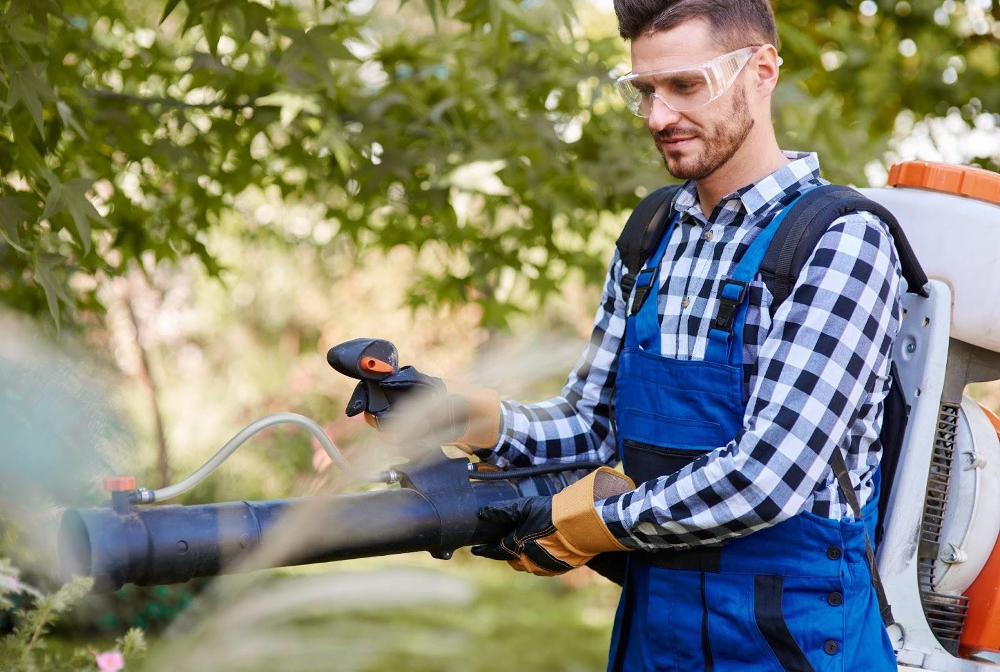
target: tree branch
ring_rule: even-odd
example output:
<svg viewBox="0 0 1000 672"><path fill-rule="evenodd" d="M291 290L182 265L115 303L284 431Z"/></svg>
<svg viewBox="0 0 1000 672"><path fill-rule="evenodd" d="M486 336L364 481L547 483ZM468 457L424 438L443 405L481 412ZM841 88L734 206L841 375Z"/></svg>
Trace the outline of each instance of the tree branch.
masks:
<svg viewBox="0 0 1000 672"><path fill-rule="evenodd" d="M134 103L145 106L160 105L166 107L178 109L223 109L235 111L241 111L245 109L259 109L255 104L257 98L253 98L246 103L241 104L225 101L206 103L191 103L167 97L145 97L105 90L86 89L87 93L93 97L105 100L111 100Z"/></svg>
<svg viewBox="0 0 1000 672"><path fill-rule="evenodd" d="M134 330L136 347L140 356L141 374L149 390L151 407L154 421L154 428L157 445L157 462L160 479L160 487L166 487L170 482L170 473L168 447L165 435L159 398L158 388L152 375L147 351L142 343L140 333L140 325L132 303L131 288L127 284L124 302Z"/></svg>

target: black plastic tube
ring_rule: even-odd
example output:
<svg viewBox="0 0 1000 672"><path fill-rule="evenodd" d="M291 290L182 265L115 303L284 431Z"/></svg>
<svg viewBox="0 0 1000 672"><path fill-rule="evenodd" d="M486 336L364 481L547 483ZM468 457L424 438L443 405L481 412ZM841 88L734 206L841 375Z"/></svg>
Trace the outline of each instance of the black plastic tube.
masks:
<svg viewBox="0 0 1000 672"><path fill-rule="evenodd" d="M59 554L65 578L75 574L95 578L95 591L114 591L126 583L149 585L177 583L222 573L427 550L447 557L456 545L441 542L451 537L457 521L471 519L474 529L462 537L461 546L489 541L489 527L475 523L478 510L487 504L523 496L554 494L569 482L559 474L510 481L471 482L462 476L471 496L456 499L425 494L412 488L397 488L353 494L256 502L243 501L191 506L171 505L132 507L122 513L109 506L90 509L70 509L64 513L59 530Z"/></svg>
<svg viewBox="0 0 1000 672"><path fill-rule="evenodd" d="M584 470L592 470L605 466L603 462L586 462L555 464L545 464L528 467L503 470L484 470L474 469L469 472L469 478L476 480L500 480L517 479L554 473Z"/></svg>
<svg viewBox="0 0 1000 672"><path fill-rule="evenodd" d="M255 502L232 502L194 506L173 505L139 508L121 515L109 507L66 511L60 525L59 542L63 573L94 577L96 591L116 590L126 583L149 585L176 583L238 569L237 561L248 556L263 540L283 533L288 535L287 549L265 559L267 566L284 566L433 549L440 533L440 518L431 503L416 491L404 489L304 499ZM284 520L294 523L295 530L281 529Z"/></svg>

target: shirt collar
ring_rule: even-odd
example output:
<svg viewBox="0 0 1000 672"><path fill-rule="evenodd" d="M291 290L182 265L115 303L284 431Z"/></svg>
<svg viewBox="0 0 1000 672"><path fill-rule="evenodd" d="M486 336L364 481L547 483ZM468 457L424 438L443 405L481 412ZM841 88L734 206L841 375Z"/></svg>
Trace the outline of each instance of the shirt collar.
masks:
<svg viewBox="0 0 1000 672"><path fill-rule="evenodd" d="M820 175L820 168L817 154L813 152L801 152L783 151L784 156L791 161L769 175L728 194L722 198L713 213L712 220L718 219L719 213L724 210L735 211L743 208L750 217L767 212L781 200L782 196L794 188L819 179ZM697 221L704 223L710 223L702 211L698 194L694 181L689 180L685 183L675 199L674 206L678 213L687 213Z"/></svg>

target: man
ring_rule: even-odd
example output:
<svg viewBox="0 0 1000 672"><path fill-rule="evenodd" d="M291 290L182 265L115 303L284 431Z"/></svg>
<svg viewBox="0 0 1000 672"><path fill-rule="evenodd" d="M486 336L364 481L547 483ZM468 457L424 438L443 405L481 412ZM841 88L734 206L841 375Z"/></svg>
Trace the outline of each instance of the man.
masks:
<svg viewBox="0 0 1000 672"><path fill-rule="evenodd" d="M886 223L864 211L837 218L822 236L787 299L776 306L759 270L760 258L781 214L798 196L823 182L815 154L781 152L775 139L769 107L779 72L774 17L766 0L615 0L621 35L631 42L632 73L617 83L631 111L643 117L670 175L687 181L672 201L675 217L631 292L622 292L623 266L614 254L590 342L559 397L530 405L484 395L451 398L455 443L501 466L596 460L609 464L621 457L627 477L604 466L555 496L521 499L480 513L505 535L499 542L474 549L477 554L509 561L516 569L551 575L579 566L601 553L623 550L629 566L614 631L609 670L897 669L865 558L865 525L874 523L883 403L890 385L890 352L900 322L900 267ZM842 454L853 493L866 509L858 521L830 466ZM398 390L430 381L411 368L386 381Z"/></svg>

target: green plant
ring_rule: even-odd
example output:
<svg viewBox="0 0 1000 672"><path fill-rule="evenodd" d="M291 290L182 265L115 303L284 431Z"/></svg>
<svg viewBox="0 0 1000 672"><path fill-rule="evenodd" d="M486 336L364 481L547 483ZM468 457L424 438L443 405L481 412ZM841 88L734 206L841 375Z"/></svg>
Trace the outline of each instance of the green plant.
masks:
<svg viewBox="0 0 1000 672"><path fill-rule="evenodd" d="M78 670L94 670L97 665L96 658L98 652L90 647L78 647L67 650L51 650L46 636L61 617L71 611L91 588L93 579L76 578L51 594L44 594L18 580L21 573L5 559L0 559L0 609L14 608L13 594L26 593L35 598L32 605L22 604L15 612L15 624L12 632L0 639L0 668L8 672L35 672L59 669L71 672ZM138 659L147 647L142 629L133 628L115 642L114 648L122 654L126 661Z"/></svg>

